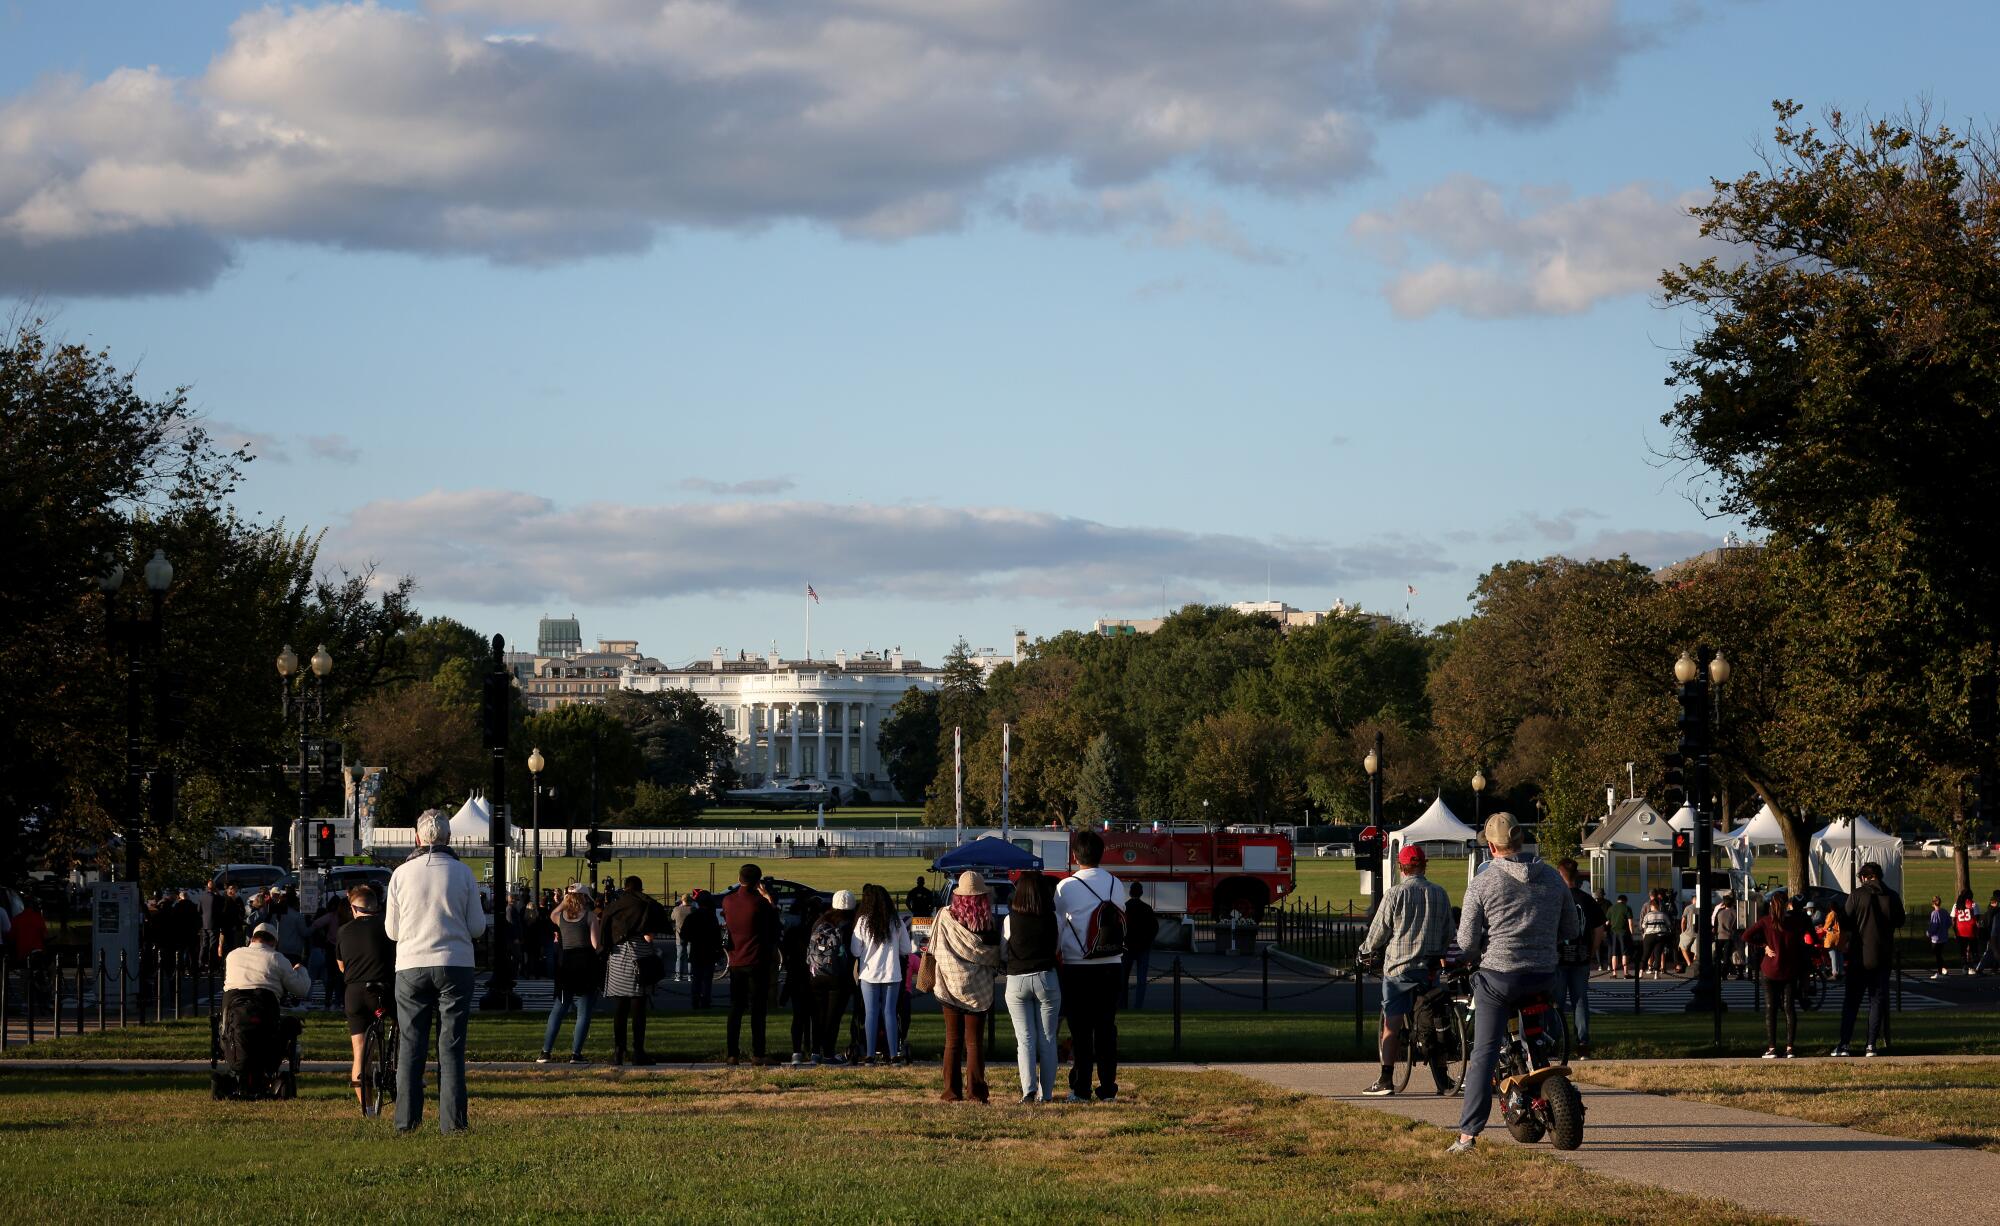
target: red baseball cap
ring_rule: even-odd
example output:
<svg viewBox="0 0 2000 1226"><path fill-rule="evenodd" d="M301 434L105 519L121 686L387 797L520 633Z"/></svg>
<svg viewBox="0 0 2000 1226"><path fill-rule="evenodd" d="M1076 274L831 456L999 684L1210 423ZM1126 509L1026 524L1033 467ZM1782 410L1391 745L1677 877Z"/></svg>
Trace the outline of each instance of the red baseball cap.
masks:
<svg viewBox="0 0 2000 1226"><path fill-rule="evenodd" d="M1398 854L1398 864L1403 867L1423 867L1427 861L1426 854L1419 845L1405 845Z"/></svg>

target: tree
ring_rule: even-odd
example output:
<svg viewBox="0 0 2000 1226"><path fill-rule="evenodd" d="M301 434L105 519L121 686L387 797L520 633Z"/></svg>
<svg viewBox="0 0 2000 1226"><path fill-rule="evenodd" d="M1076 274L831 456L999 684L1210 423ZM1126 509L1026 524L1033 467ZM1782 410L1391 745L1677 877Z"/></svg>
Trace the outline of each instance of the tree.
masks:
<svg viewBox="0 0 2000 1226"><path fill-rule="evenodd" d="M724 723L721 712L692 691L670 690L649 693L621 690L613 693L604 704L605 710L625 724L634 739L642 761L641 779L682 798L679 817L694 817L703 803L716 801L733 783L735 742Z"/></svg>
<svg viewBox="0 0 2000 1226"><path fill-rule="evenodd" d="M478 709L449 699L430 681L386 689L367 697L355 710L351 724L362 761L387 768L377 812L383 825L408 825L427 808L455 809L466 796L486 785L491 762L480 738Z"/></svg>
<svg viewBox="0 0 2000 1226"><path fill-rule="evenodd" d="M879 725L877 749L885 772L898 793L909 803L922 803L938 769L939 739L938 697L936 692L910 687Z"/></svg>
<svg viewBox="0 0 2000 1226"><path fill-rule="evenodd" d="M1190 605L1168 617L1158 631L1139 640L1125 669L1126 708L1121 724L1135 732L1140 749L1136 785L1142 819L1170 821L1197 819L1199 812L1184 784L1185 766L1193 754L1184 739L1199 721L1234 706L1238 683L1266 671L1282 635L1275 621L1266 615L1246 615L1224 607Z"/></svg>
<svg viewBox="0 0 2000 1226"><path fill-rule="evenodd" d="M1186 810L1218 826L1237 821L1274 822L1296 814L1305 797L1290 727L1278 719L1245 711L1229 711L1203 718L1191 729L1187 738L1189 752L1184 781Z"/></svg>
<svg viewBox="0 0 2000 1226"><path fill-rule="evenodd" d="M584 826L630 807L645 762L629 727L601 705L569 704L532 714L525 720L523 743L541 749L546 763L542 776L544 788L553 788L558 799L553 808L572 826ZM545 805L545 826L551 808Z"/></svg>
<svg viewBox="0 0 2000 1226"><path fill-rule="evenodd" d="M1075 821L1081 827L1097 827L1136 820L1137 812L1134 794L1123 770L1116 741L1107 733L1100 733L1092 739L1077 779L1075 802Z"/></svg>

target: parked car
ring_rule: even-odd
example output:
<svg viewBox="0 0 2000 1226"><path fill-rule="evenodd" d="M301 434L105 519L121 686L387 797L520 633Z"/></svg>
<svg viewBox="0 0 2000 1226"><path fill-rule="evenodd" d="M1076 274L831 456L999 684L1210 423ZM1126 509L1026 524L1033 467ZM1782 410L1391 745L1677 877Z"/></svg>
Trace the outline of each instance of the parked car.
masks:
<svg viewBox="0 0 2000 1226"><path fill-rule="evenodd" d="M371 865L339 865L326 870L324 876L324 894L344 893L358 884L373 883L385 898L392 869Z"/></svg>
<svg viewBox="0 0 2000 1226"><path fill-rule="evenodd" d="M1930 858L1951 858L1954 853L1953 845L1949 840L1940 838L1930 838L1922 841L1915 850L1917 855Z"/></svg>
<svg viewBox="0 0 2000 1226"><path fill-rule="evenodd" d="M274 887L292 888L296 882L292 873L281 866L266 864L229 864L219 866L212 875L218 891L234 883L242 894L249 895Z"/></svg>

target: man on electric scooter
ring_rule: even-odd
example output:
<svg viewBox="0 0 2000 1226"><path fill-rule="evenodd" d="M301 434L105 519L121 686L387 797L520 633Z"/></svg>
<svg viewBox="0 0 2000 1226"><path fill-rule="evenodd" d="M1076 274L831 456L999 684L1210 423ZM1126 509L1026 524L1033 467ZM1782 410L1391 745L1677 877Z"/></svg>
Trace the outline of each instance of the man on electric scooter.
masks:
<svg viewBox="0 0 2000 1226"><path fill-rule="evenodd" d="M1377 1081L1362 1092L1370 1097L1394 1095L1394 1066L1402 1057L1402 1022L1412 1014L1416 996L1430 987L1435 968L1447 951L1451 935L1449 898L1444 888L1426 879L1426 854L1419 845L1404 846L1396 857L1403 878L1382 900L1358 953L1363 961L1382 958L1381 1026L1379 1040L1381 1071ZM1441 1059L1433 1055L1430 1068L1440 1096L1452 1089Z"/></svg>
<svg viewBox="0 0 2000 1226"><path fill-rule="evenodd" d="M1466 957L1477 957L1479 968L1473 981L1475 1033L1464 1080L1464 1101L1459 1138L1446 1152L1453 1154L1471 1153L1490 1113L1492 1073L1512 1014L1520 1005L1553 990L1560 941L1578 938L1582 926L1566 885L1555 869L1541 861L1521 858L1522 832L1512 815L1502 811L1487 819L1482 833L1494 859L1472 879L1465 894L1457 940Z"/></svg>

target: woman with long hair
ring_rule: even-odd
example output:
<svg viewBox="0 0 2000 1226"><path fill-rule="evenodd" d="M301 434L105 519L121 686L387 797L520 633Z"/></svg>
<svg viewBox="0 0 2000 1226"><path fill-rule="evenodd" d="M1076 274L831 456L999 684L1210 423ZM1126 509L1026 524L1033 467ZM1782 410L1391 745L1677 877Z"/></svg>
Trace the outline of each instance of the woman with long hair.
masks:
<svg viewBox="0 0 2000 1226"><path fill-rule="evenodd" d="M605 945L601 918L590 905L591 897L588 887L578 883L570 885L553 916L560 953L555 980L554 1000L548 1016L543 1047L537 1063L548 1063L565 1014L574 1006L576 1012L569 1063L585 1064L583 1051L600 986L599 956Z"/></svg>
<svg viewBox="0 0 2000 1226"><path fill-rule="evenodd" d="M1058 1029L1062 998L1057 970L1059 934L1053 904L1053 888L1040 870L1027 870L1018 878L1002 928L1006 975L1006 1001L1016 1039L1022 1103L1052 1101L1058 1064Z"/></svg>
<svg viewBox="0 0 2000 1226"><path fill-rule="evenodd" d="M995 1000L996 981L1003 959L991 890L977 871L963 871L946 907L935 915L928 942L936 973L934 993L940 1005L945 1028L942 1101L959 1102L968 1097L984 1104L988 1099L983 1043L984 1024Z"/></svg>
<svg viewBox="0 0 2000 1226"><path fill-rule="evenodd" d="M872 883L864 886L851 941L851 953L856 960L864 1013L864 1037L863 1058L870 1063L880 1062L875 1041L879 1026L889 1061L900 1057L897 1033L896 1001L903 975L903 960L912 950L911 938L885 888Z"/></svg>
<svg viewBox="0 0 2000 1226"><path fill-rule="evenodd" d="M1767 897L1762 916L1744 932L1741 939L1751 956L1757 958L1757 970L1762 980L1767 1046L1763 1059L1792 1058L1797 1038L1799 982L1807 972L1807 921L1790 907L1786 891L1779 887ZM1781 1012L1786 1024L1786 1043L1781 1052L1777 1042L1777 1025Z"/></svg>

